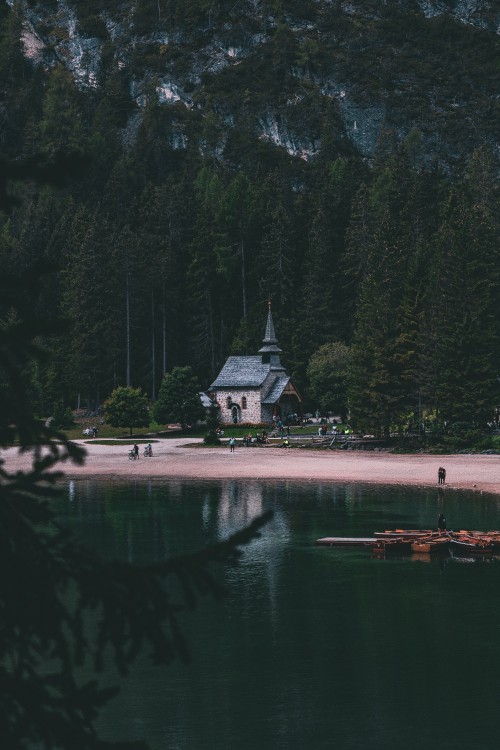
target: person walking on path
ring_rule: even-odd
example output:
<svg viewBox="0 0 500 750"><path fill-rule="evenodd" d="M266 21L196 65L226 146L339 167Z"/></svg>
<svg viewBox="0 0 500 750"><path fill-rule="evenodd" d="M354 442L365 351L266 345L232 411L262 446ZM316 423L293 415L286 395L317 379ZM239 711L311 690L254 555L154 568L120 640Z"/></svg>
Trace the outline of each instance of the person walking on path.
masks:
<svg viewBox="0 0 500 750"><path fill-rule="evenodd" d="M234 452L235 448L235 438L233 437L232 436L229 440L230 451L231 453Z"/></svg>
<svg viewBox="0 0 500 750"><path fill-rule="evenodd" d="M137 459L139 459L139 448L138 444L134 444L134 448L133 448L136 460Z"/></svg>

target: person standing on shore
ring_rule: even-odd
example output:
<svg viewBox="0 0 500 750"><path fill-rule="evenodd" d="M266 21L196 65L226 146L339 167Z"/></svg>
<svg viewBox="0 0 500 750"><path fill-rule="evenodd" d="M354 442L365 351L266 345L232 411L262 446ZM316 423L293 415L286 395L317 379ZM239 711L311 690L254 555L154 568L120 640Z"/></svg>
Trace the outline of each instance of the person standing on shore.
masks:
<svg viewBox="0 0 500 750"><path fill-rule="evenodd" d="M235 448L235 438L233 437L232 436L229 440L230 451L231 453L234 452Z"/></svg>
<svg viewBox="0 0 500 750"><path fill-rule="evenodd" d="M443 513L441 513L438 518L438 533L442 533L446 531L447 521L446 523L446 518Z"/></svg>

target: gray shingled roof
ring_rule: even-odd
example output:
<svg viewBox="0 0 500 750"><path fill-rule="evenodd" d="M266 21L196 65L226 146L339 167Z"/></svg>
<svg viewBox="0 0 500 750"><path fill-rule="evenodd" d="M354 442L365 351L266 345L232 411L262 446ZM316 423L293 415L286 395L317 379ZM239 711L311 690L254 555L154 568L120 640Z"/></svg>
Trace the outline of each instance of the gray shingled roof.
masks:
<svg viewBox="0 0 500 750"><path fill-rule="evenodd" d="M261 356L233 356L229 357L216 379L211 385L208 390L225 387L259 387L263 383L271 368L271 364L263 364Z"/></svg>
<svg viewBox="0 0 500 750"><path fill-rule="evenodd" d="M278 376L274 382L268 394L262 401L263 404L273 404L277 402L290 380L290 379L285 373Z"/></svg>

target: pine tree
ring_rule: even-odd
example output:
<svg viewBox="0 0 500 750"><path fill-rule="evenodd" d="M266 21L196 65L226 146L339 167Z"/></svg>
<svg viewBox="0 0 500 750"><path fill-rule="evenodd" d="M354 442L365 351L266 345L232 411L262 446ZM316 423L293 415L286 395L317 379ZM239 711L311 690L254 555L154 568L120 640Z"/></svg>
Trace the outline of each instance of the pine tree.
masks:
<svg viewBox="0 0 500 750"><path fill-rule="evenodd" d="M117 242L113 229L99 213L81 207L75 214L70 206L67 217L72 226L67 235L63 254L62 291L61 310L71 320L71 335L65 343L66 351L66 362L65 375L75 403L79 393L93 410L115 386L125 381L125 369L123 360L124 316L123 290L125 271L116 252Z"/></svg>
<svg viewBox="0 0 500 750"><path fill-rule="evenodd" d="M70 72L61 65L53 69L50 74L48 85L44 99L42 118L39 124L40 139L43 150L50 154L63 150L71 153L75 152L82 153L86 151L86 138L82 108L82 96L78 90Z"/></svg>
<svg viewBox="0 0 500 750"><path fill-rule="evenodd" d="M215 376L226 354L229 341L228 328L237 301L231 285L232 275L236 266L236 256L222 252L229 247L227 236L217 221L221 208L221 199L224 193L222 180L213 170L203 168L198 174L196 184L196 215L190 252L190 262L187 278L188 302L191 321L190 342L192 362L197 372L208 374L210 379Z"/></svg>
<svg viewBox="0 0 500 750"><path fill-rule="evenodd" d="M338 159L329 165L323 178L315 190L313 204L317 206L313 219L308 239L308 245L304 260L303 307L303 322L301 328L301 333L311 352L323 343L346 337L349 331L349 321L345 318L346 304L343 279L343 267L345 252L346 233L350 217L350 208L355 177L353 164L345 159ZM323 322L318 326L318 319Z"/></svg>
<svg viewBox="0 0 500 750"><path fill-rule="evenodd" d="M143 742L108 742L100 738L96 725L100 709L118 690L99 683L104 653L113 653L113 663L122 680L145 645L154 664L168 665L175 659L189 660L188 646L178 619L180 609L193 609L202 595L220 599L223 592L212 571L213 563L235 564L241 554L239 547L258 535L258 530L271 516L267 514L228 539L199 552L140 567L117 561L107 561L86 549L58 524L50 508L60 492L61 465L67 461L83 464L85 453L62 433L35 419L30 407L29 376L33 363L44 356L35 339L51 334L47 322L32 312L40 287L40 274L32 270L20 276L3 274L0 280L0 461L0 561L9 574L0 578L0 603L3 612L0 645L2 676L0 683L0 743L4 748L44 747L131 750L147 750ZM31 461L24 470L12 472L5 450L15 442Z"/></svg>
<svg viewBox="0 0 500 750"><path fill-rule="evenodd" d="M364 258L352 351L350 386L351 418L354 425L388 436L391 430L405 422L413 405L412 391L413 371L409 356L409 343L403 334L404 306L403 301L413 249L408 242L408 227L406 221L413 176L402 153L398 153L378 174L369 191L365 225L360 237L366 241ZM361 248L354 250L360 255Z"/></svg>
<svg viewBox="0 0 500 750"><path fill-rule="evenodd" d="M24 54L22 43L23 34L22 17L16 3L14 8L9 8L7 4L3 3L0 8L0 79L1 83L0 118L1 150L3 154L16 158L23 150L23 135L36 99L35 92L32 83L35 75L32 67Z"/></svg>
<svg viewBox="0 0 500 750"><path fill-rule="evenodd" d="M204 414L199 395L201 388L198 380L188 365L184 367L176 367L163 378L154 411L156 421L161 424L172 422L179 422L182 428L193 424L198 420L202 418Z"/></svg>
<svg viewBox="0 0 500 750"><path fill-rule="evenodd" d="M500 328L498 301L500 290L499 226L497 205L498 191L495 178L481 182L476 171L480 167L481 157L477 155L466 172L463 185L452 187L443 205L442 220L436 244L433 274L432 302L428 321L428 341L425 353L425 380L424 391L427 404L434 409L442 422L472 422L480 426L490 419L500 396L498 377L500 366L499 350Z"/></svg>
<svg viewBox="0 0 500 750"><path fill-rule="evenodd" d="M277 311L286 309L287 305L291 305L293 298L293 288L297 270L296 260L297 256L296 237L293 202L290 193L275 174L268 180L267 191L266 219L263 229L263 235L258 263L260 295L261 299L272 298L273 304Z"/></svg>
<svg viewBox="0 0 500 750"><path fill-rule="evenodd" d="M218 244L218 266L231 286L239 286L241 290L241 303L240 314L246 322L248 314L248 298L250 283L249 279L255 264L256 243L258 238L257 231L257 218L259 211L258 193L245 175L239 173L230 183L222 198L219 214L217 219L223 233L224 241Z"/></svg>

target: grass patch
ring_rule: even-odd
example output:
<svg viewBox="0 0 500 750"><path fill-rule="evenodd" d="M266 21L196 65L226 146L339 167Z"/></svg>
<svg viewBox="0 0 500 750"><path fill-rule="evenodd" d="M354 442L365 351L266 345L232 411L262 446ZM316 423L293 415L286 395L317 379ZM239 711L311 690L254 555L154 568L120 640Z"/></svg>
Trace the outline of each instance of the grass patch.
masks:
<svg viewBox="0 0 500 750"><path fill-rule="evenodd" d="M95 439L89 438L91 439L86 440L85 444L110 445L120 445L149 444L149 443L153 444L159 441L154 439L148 440L136 439L132 438L116 440L110 439L109 440Z"/></svg>
<svg viewBox="0 0 500 750"><path fill-rule="evenodd" d="M98 436L96 439L88 438L90 442L95 442L100 439L115 439L119 442L129 440L135 441L142 438L148 442L152 439L156 438L193 436L204 435L204 431L200 429L196 431L184 431L174 428L169 428L168 425L152 425L142 428L135 428L131 436L128 431L123 428L115 428L105 424L103 425L96 425L98 429ZM88 437L83 434L83 430L87 428L91 428L96 424L91 420L86 420L64 431L68 438L72 440L79 440Z"/></svg>

